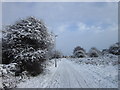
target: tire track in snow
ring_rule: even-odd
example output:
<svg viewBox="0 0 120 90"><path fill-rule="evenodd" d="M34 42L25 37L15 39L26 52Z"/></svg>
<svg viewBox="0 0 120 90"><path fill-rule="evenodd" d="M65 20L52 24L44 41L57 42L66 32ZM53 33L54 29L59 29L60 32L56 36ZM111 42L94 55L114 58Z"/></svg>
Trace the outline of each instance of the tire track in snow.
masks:
<svg viewBox="0 0 120 90"><path fill-rule="evenodd" d="M76 81L79 85L78 88L89 88L88 83L87 85L85 78L84 80L83 76L81 76L81 74L73 67L73 63L69 63L69 61L66 61L67 65L68 63L69 68L73 73L73 75ZM73 86L73 88L74 88L74 87Z"/></svg>
<svg viewBox="0 0 120 90"><path fill-rule="evenodd" d="M56 85L53 85L56 83L54 82L58 80L55 80L59 78L56 78L60 75L57 73L60 67L61 67L61 62L58 67L57 68L57 69L54 73L47 81L45 86L43 87L46 88L52 88Z"/></svg>
<svg viewBox="0 0 120 90"><path fill-rule="evenodd" d="M48 82L48 85L47 83L46 88L56 88L60 87L61 88L70 87L69 76L69 74L65 67L64 66L63 68L64 64L62 61L59 65L59 66L54 74ZM65 80L65 78L66 78L66 79ZM67 80L67 78L68 78L68 79Z"/></svg>
<svg viewBox="0 0 120 90"><path fill-rule="evenodd" d="M75 70L73 66L72 68L73 62L71 65L67 59L67 62L65 58L63 62L62 60L59 66L54 74L50 80L47 85L47 88L59 88L57 87L64 88L86 88L84 87L88 88L89 87L85 80L84 79L76 69Z"/></svg>
<svg viewBox="0 0 120 90"><path fill-rule="evenodd" d="M34 78L27 82L20 85L21 86L24 88L26 88L26 86L31 86L33 88L37 88L35 87L40 88L99 88L114 87L116 86L111 83L106 79L102 78L103 77L97 74L91 70L90 71L90 67L79 65L71 61L66 59L62 59L58 64L58 67L50 69L50 74L48 74L45 76L41 76L41 75L35 78ZM102 80L101 81L100 83L98 79ZM109 84L111 85L108 85Z"/></svg>

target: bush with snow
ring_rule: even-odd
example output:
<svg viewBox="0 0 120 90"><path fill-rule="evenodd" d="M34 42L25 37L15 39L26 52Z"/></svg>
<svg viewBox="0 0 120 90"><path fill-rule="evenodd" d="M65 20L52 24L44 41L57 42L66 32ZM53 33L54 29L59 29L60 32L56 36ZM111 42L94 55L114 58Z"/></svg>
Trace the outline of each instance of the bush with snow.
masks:
<svg viewBox="0 0 120 90"><path fill-rule="evenodd" d="M116 43L110 46L109 49L109 53L116 55L120 55L120 43L118 43L120 42Z"/></svg>
<svg viewBox="0 0 120 90"><path fill-rule="evenodd" d="M101 53L97 48L93 47L89 50L88 55L91 57L97 57L101 55Z"/></svg>
<svg viewBox="0 0 120 90"><path fill-rule="evenodd" d="M74 58L70 58L70 60L77 62L75 63L84 64L97 65L102 65L109 66L107 65L117 66L118 64L118 56L111 54L105 54L107 55L97 57L95 58L91 57L93 58L89 57L83 58L76 58L78 59Z"/></svg>
<svg viewBox="0 0 120 90"><path fill-rule="evenodd" d="M79 46L78 46L74 48L73 55L74 57L81 58L86 56L85 50Z"/></svg>
<svg viewBox="0 0 120 90"><path fill-rule="evenodd" d="M21 75L17 76L16 75L17 71L20 69L18 64L16 63L13 63L9 64L5 65L7 64L0 64L0 76L2 83L1 81L2 85L1 88L7 89L10 88L15 88L18 83L27 79L29 79L29 75L27 71L25 71L21 73L18 73Z"/></svg>
<svg viewBox="0 0 120 90"><path fill-rule="evenodd" d="M109 50L107 49L103 49L102 51L102 55L109 54Z"/></svg>
<svg viewBox="0 0 120 90"><path fill-rule="evenodd" d="M7 65L0 64L0 78L2 78L2 88L12 88L16 86L15 73L15 72L18 68L18 65L16 63L12 63Z"/></svg>
<svg viewBox="0 0 120 90"><path fill-rule="evenodd" d="M21 70L25 70L29 71L32 75L36 75L40 73L42 70L42 62L43 62L49 57L46 57L49 51L51 51L54 46L54 42L53 35L52 33L48 32L48 28L46 26L43 22L43 21L37 19L33 17L28 17L28 18L21 20L17 21L14 25L7 26L3 32L2 42L3 40L2 47L2 63L7 64L14 62L19 64L21 68Z"/></svg>

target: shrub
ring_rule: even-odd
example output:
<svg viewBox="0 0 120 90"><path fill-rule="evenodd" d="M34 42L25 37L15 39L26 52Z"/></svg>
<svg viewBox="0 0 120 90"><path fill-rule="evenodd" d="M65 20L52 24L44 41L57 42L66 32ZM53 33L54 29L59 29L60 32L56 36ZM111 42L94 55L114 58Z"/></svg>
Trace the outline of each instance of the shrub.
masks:
<svg viewBox="0 0 120 90"><path fill-rule="evenodd" d="M116 43L109 47L109 53L116 55L120 55L120 43L118 43L120 42Z"/></svg>
<svg viewBox="0 0 120 90"><path fill-rule="evenodd" d="M109 52L109 50L107 49L103 49L102 51L102 55L108 54Z"/></svg>
<svg viewBox="0 0 120 90"><path fill-rule="evenodd" d="M37 19L33 17L28 17L28 18L18 21L13 25L7 26L4 31L3 34L2 41L3 39L2 48L2 56L3 56L2 60L4 64L8 64L12 62L15 62L19 64L22 70L26 70L30 72L30 73L37 72L33 74L35 74L37 74L41 72L42 71L42 67L39 68L40 65L41 67L42 61L43 63L46 59L47 61L47 57L46 57L49 51L51 51L54 46L54 41L53 36L50 32L49 33L47 28L43 22L43 21Z"/></svg>
<svg viewBox="0 0 120 90"><path fill-rule="evenodd" d="M101 53L97 48L93 47L89 50L89 53L88 53L90 57L96 57L100 56L100 52Z"/></svg>
<svg viewBox="0 0 120 90"><path fill-rule="evenodd" d="M80 58L82 58L86 56L85 50L79 46L78 45L75 49L74 47L73 56Z"/></svg>

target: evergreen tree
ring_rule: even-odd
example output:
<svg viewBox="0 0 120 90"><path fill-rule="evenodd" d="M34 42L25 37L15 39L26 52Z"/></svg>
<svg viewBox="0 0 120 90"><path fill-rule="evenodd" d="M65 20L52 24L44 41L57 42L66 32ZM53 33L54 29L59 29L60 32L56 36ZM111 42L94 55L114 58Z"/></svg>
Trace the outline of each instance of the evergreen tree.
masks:
<svg viewBox="0 0 120 90"><path fill-rule="evenodd" d="M48 28L46 26L43 22L44 21L39 20L34 17L28 17L28 18L21 20L17 21L14 25L11 25L7 26L3 32L2 42L3 40L2 47L2 63L7 64L14 62L19 63L19 64L22 69L22 70L26 70L30 72L32 73L30 74L37 74L41 72L42 70L42 68L40 67L43 61L44 62L47 58L47 54L54 46L54 41L53 36L49 31L48 33ZM39 70L37 72L33 71L35 70Z"/></svg>

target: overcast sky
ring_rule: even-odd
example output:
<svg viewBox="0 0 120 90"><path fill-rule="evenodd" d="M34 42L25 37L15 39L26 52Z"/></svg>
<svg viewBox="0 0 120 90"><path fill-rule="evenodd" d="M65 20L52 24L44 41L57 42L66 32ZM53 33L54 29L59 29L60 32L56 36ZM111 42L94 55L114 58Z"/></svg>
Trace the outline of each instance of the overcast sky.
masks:
<svg viewBox="0 0 120 90"><path fill-rule="evenodd" d="M70 2L60 2L62 3L56 2L55 3L53 2L45 3L41 2L37 3L27 2L20 3L10 2L5 3L5 1L2 6L3 24L3 25L14 24L15 21L20 19L21 18L25 18L28 16L34 16L39 19L41 19L45 22L51 32L52 31L58 35L57 40L57 49L62 51L63 53L67 55L72 54L74 47L79 46L83 47L84 48L88 51L90 48L94 46L101 50L105 48L107 48L112 44L117 42L118 40L118 28L117 24L118 16L118 3L107 2L99 3L101 2L94 3L96 2L75 2L77 3Z"/></svg>

